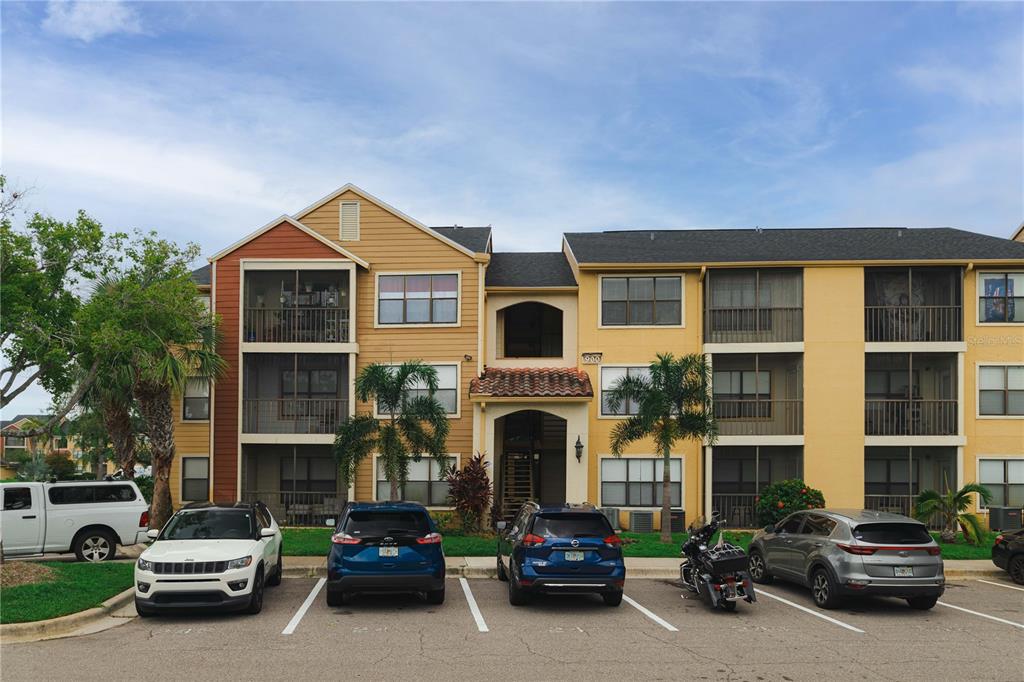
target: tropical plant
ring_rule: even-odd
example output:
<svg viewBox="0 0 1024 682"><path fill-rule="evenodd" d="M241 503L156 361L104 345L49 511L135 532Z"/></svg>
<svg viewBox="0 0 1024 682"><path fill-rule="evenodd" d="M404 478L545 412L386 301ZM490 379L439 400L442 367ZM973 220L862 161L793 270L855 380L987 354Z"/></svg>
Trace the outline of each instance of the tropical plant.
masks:
<svg viewBox="0 0 1024 682"><path fill-rule="evenodd" d="M462 528L467 532L476 532L480 530L481 522L493 496L493 490L487 471L488 464L484 459L484 455L479 453L471 458L461 470L456 468L449 471L447 478L449 489L448 499L460 517Z"/></svg>
<svg viewBox="0 0 1024 682"><path fill-rule="evenodd" d="M448 468L445 447L449 429L449 421L444 407L433 397L439 385L435 368L416 360L409 360L397 366L373 363L363 369L355 380L355 395L360 402L371 403L382 418L378 419L373 413L360 414L342 421L337 428L334 449L341 476L346 486L354 479L357 466L369 454L378 453L380 466L385 478L390 484L390 500L400 500L400 489L407 481L409 460L418 461L424 455L433 457L443 472ZM411 396L411 392L424 389L427 394Z"/></svg>
<svg viewBox="0 0 1024 682"><path fill-rule="evenodd" d="M958 490L953 490L947 486L944 494L932 489L923 490L917 497L915 501L914 517L918 520L926 523L936 515L941 518L943 527L939 535L943 543L952 543L956 541L957 525L961 529L968 544L978 544L985 536L985 528L982 521L977 515L968 512L972 502L971 494L978 494L986 505L991 499L991 492L981 484L971 482L966 484Z"/></svg>
<svg viewBox="0 0 1024 682"><path fill-rule="evenodd" d="M70 458L66 452L54 451L45 452L44 459L45 463L50 475L60 480L69 480L75 476L77 468L74 461Z"/></svg>
<svg viewBox="0 0 1024 682"><path fill-rule="evenodd" d="M809 486L801 479L789 479L766 486L757 497L756 507L759 520L762 525L776 524L790 514L796 511L814 508L824 508L825 502L822 492Z"/></svg>
<svg viewBox="0 0 1024 682"><path fill-rule="evenodd" d="M663 472L661 492L661 541L671 543L671 474L670 457L672 449L678 441L690 439L712 444L717 440L717 425L714 416L711 392L711 368L703 354L691 354L677 358L669 353L657 355L657 359L650 364L647 375L628 375L619 380L605 395L609 406L616 413L622 404L630 402L637 404L637 413L616 424L611 432L611 452L619 457L628 444L651 437L663 461Z"/></svg>

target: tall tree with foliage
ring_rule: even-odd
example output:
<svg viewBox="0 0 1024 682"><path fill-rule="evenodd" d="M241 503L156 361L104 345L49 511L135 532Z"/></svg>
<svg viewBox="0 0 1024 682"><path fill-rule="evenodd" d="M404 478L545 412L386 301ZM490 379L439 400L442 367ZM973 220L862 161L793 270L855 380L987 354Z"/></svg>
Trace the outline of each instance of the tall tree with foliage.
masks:
<svg viewBox="0 0 1024 682"><path fill-rule="evenodd" d="M443 472L447 466L446 442L449 431L449 421L444 408L434 397L438 387L438 377L434 368L418 360L411 360L396 366L374 363L365 367L355 380L355 393L359 401L370 402L384 418L378 419L371 413L357 415L340 423L337 429L334 450L343 481L347 485L353 480L359 462L372 453L378 453L383 474L390 485L390 500L400 500L400 490L407 480L409 460L419 461L423 455L433 457ZM411 392L424 388L427 394L411 396Z"/></svg>
<svg viewBox="0 0 1024 682"><path fill-rule="evenodd" d="M953 543L956 539L957 525L961 528L968 543L977 544L984 538L985 529L984 525L978 516L968 512L972 502L972 494L977 494L986 505L991 499L991 492L979 483L967 483L958 490L950 489L947 480L944 494L932 489L922 491L915 500L914 518L927 524L936 514L941 518L943 525L940 537L944 543Z"/></svg>
<svg viewBox="0 0 1024 682"><path fill-rule="evenodd" d="M637 404L637 413L617 423L612 429L610 446L613 454L619 457L629 444L651 437L663 461L661 516L661 542L671 543L671 474L670 457L672 449L678 441L690 439L709 444L716 442L718 429L714 415L711 392L711 367L702 354L692 354L677 358L669 354L657 354L657 359L649 365L648 376L630 375L619 380L606 394L609 407L617 413L621 405L631 402Z"/></svg>

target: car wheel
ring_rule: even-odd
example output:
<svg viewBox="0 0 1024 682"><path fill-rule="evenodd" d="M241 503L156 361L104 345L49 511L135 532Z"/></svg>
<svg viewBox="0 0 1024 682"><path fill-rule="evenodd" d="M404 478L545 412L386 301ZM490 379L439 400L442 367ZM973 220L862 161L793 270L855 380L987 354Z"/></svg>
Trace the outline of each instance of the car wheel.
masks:
<svg viewBox="0 0 1024 682"><path fill-rule="evenodd" d="M328 607L340 607L345 605L348 601L348 597L344 592L328 590L326 599Z"/></svg>
<svg viewBox="0 0 1024 682"><path fill-rule="evenodd" d="M257 569L254 581L253 588L250 596L250 600L245 612L252 615L260 613L263 605L264 583L264 575L262 567Z"/></svg>
<svg viewBox="0 0 1024 682"><path fill-rule="evenodd" d="M514 606L518 606L525 605L528 600L527 594L525 592L519 585L513 570L508 581L509 591L508 593L509 603Z"/></svg>
<svg viewBox="0 0 1024 682"><path fill-rule="evenodd" d="M430 591L426 592L426 599L427 603L437 605L443 604L445 599L445 589Z"/></svg>
<svg viewBox="0 0 1024 682"><path fill-rule="evenodd" d="M137 597L135 600L135 608L137 615L141 618L147 618L155 615L155 612L144 606L140 602Z"/></svg>
<svg viewBox="0 0 1024 682"><path fill-rule="evenodd" d="M1008 565L1008 571L1011 578L1016 584L1024 584L1024 555L1019 554L1011 558L1011 559Z"/></svg>
<svg viewBox="0 0 1024 682"><path fill-rule="evenodd" d="M761 553L757 551L752 551L749 556L749 573L753 582L760 584L770 584L773 580L773 576L768 572L765 560Z"/></svg>
<svg viewBox="0 0 1024 682"><path fill-rule="evenodd" d="M271 587L280 585L283 575L283 558L279 547L279 551L275 569L273 574L268 577L266 584Z"/></svg>
<svg viewBox="0 0 1024 682"><path fill-rule="evenodd" d="M602 598L606 606L616 607L620 605L623 599L623 593L620 589L619 591L602 593Z"/></svg>
<svg viewBox="0 0 1024 682"><path fill-rule="evenodd" d="M74 551L79 561L96 562L109 560L113 559L116 553L116 539L109 531L101 530L83 532L76 540L74 546Z"/></svg>
<svg viewBox="0 0 1024 682"><path fill-rule="evenodd" d="M840 605L841 601L834 582L827 571L823 568L817 568L812 575L811 587L812 595L815 604L821 608L830 609L836 608Z"/></svg>
<svg viewBox="0 0 1024 682"><path fill-rule="evenodd" d="M920 596L918 597L907 598L907 601L910 607L917 610L927 610L932 609L938 600L938 596Z"/></svg>
<svg viewBox="0 0 1024 682"><path fill-rule="evenodd" d="M497 577L499 581L508 581L509 577L499 554L496 561L497 569Z"/></svg>

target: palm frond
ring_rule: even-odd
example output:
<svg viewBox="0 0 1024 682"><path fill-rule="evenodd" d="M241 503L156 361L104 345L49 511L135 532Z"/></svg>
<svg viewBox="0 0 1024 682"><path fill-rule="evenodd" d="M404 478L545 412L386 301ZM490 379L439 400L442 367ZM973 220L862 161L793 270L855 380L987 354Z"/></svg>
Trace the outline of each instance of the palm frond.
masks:
<svg viewBox="0 0 1024 682"><path fill-rule="evenodd" d="M958 516L957 520L964 531L965 537L969 543L976 545L980 543L985 536L986 528L984 524L977 515L969 513L963 513Z"/></svg>
<svg viewBox="0 0 1024 682"><path fill-rule="evenodd" d="M379 441L378 437L379 429L378 420L367 414L363 414L341 421L337 427L333 450L343 482L347 487L354 479L358 463L378 448Z"/></svg>

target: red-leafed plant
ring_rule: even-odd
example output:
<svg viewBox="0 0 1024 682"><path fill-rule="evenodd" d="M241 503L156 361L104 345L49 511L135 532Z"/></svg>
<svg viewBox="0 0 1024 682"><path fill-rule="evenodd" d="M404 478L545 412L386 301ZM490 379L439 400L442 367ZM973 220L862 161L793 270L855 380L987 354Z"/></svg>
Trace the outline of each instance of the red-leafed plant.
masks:
<svg viewBox="0 0 1024 682"><path fill-rule="evenodd" d="M451 469L446 479L449 485L448 501L455 509L460 518L463 530L467 532L478 532L485 513L492 500L493 492L490 479L487 472L488 463L484 459L484 455L479 453L471 458L461 470Z"/></svg>

